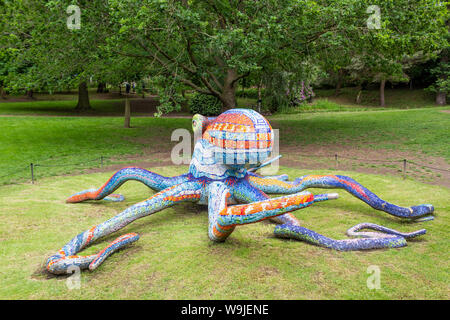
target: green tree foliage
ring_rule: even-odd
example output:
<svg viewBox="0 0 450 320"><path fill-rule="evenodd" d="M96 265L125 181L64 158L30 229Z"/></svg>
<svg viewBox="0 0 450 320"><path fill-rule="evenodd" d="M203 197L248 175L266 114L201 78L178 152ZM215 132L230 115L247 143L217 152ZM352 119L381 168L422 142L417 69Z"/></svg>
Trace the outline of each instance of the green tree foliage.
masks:
<svg viewBox="0 0 450 320"><path fill-rule="evenodd" d="M253 74L257 74L257 85L264 79L269 79L271 74L294 74L296 78L307 81L320 63L326 69L338 73L349 63L363 66L365 73L382 80L402 74L401 59L418 51L427 52L439 51L444 45L446 8L444 2L432 0L249 0L58 0L17 0L1 2L2 41L9 48L16 48L20 53L18 59L28 69L19 77L26 80L29 74L28 86L59 86L84 82L92 76L98 81L120 82L124 78L138 79L148 75L161 100L160 113L178 108L184 98L182 92L187 88L215 97L221 101L224 109L236 106L236 89L239 81ZM67 29L67 6L77 4L81 11L81 29ZM373 5L379 6L381 16L379 28L370 28L367 23L371 15L366 10Z"/></svg>
<svg viewBox="0 0 450 320"><path fill-rule="evenodd" d="M368 0L355 3L361 13L365 7L367 11L363 13L367 18L365 26L349 25L343 37L338 38L334 41L325 41L324 45L331 44L330 50L325 50L328 58L322 59L328 67L344 65L345 70L360 82L367 81L380 83L380 104L384 107L384 85L387 80L394 82L407 81L405 69L411 66L413 61L421 61L420 57L432 57L448 45L447 39L448 31L445 23L448 14L446 2L431 0L416 1L404 0L389 1L381 0L374 1Z"/></svg>
<svg viewBox="0 0 450 320"><path fill-rule="evenodd" d="M9 73L7 88L17 91L27 89L64 90L75 86L79 88L79 101L77 107L80 111L90 108L87 87L87 82L92 79L99 82L119 83L128 77L136 78L142 65L130 61L131 59L111 53L108 49L105 37L110 26L109 13L109 7L106 1L56 1L17 0L13 1L5 1L1 8L2 31L1 46L15 52L15 58L9 66L17 71ZM73 4L79 4L81 16L79 29L68 25L76 23L71 18L75 12L67 9Z"/></svg>
<svg viewBox="0 0 450 320"><path fill-rule="evenodd" d="M446 97L450 92L450 64L448 60L448 54L449 49L445 49L441 54L440 60L435 67L430 70L432 75L436 78L435 82L430 86L427 89L432 92L436 93L436 103L439 105L446 105Z"/></svg>
<svg viewBox="0 0 450 320"><path fill-rule="evenodd" d="M206 116L218 116L221 112L221 103L216 97L199 93L196 93L193 98L189 102L189 110L191 114L200 114Z"/></svg>

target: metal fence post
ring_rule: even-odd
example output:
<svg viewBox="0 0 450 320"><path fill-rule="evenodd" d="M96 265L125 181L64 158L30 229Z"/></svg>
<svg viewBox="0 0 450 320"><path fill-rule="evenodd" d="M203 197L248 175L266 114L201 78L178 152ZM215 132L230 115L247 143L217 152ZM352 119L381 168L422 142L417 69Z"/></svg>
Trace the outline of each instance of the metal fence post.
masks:
<svg viewBox="0 0 450 320"><path fill-rule="evenodd" d="M101 156L101 168L103 168L103 156Z"/></svg>
<svg viewBox="0 0 450 320"><path fill-rule="evenodd" d="M403 179L407 178L406 177L406 165L407 161L405 158L403 161Z"/></svg>
<svg viewBox="0 0 450 320"><path fill-rule="evenodd" d="M335 154L335 169L338 170L338 156L339 155Z"/></svg>

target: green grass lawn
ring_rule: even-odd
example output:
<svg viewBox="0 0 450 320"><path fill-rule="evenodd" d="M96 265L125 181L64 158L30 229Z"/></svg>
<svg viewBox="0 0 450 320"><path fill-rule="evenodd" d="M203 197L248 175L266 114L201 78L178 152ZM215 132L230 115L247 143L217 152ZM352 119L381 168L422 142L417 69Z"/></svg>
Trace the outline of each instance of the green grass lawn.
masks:
<svg viewBox="0 0 450 320"><path fill-rule="evenodd" d="M449 138L450 134L450 114L442 112L445 108L436 107L427 109L395 110L348 112L333 112L317 114L277 115L269 118L273 127L280 129L280 146L302 146L311 144L324 145L334 144L341 145L349 145L355 148L359 147L420 152L428 153L435 156L440 156L450 160Z"/></svg>
<svg viewBox="0 0 450 320"><path fill-rule="evenodd" d="M391 176L369 175L351 172L338 172L350 175L386 200L402 206L431 203L435 206L436 220L423 223L410 223L375 210L340 189L340 199L321 203L295 213L304 226L328 236L340 239L346 238L345 230L359 222L372 222L406 232L427 228L427 234L409 242L405 248L354 252L337 252L300 242L274 238L272 234L274 225L265 222L239 227L225 243L211 243L207 235L208 218L205 208L191 204L180 205L134 222L122 230L89 248L85 252L97 252L116 237L127 232L137 232L142 238L126 249L114 254L94 272L81 272L81 289L68 290L65 276L48 276L43 270L45 260L77 234L117 214L129 206L145 199L153 193L137 182L129 182L118 190L127 197L124 203L94 202L67 205L64 200L73 193L87 188L100 186L113 172L65 177L42 178L36 185L15 185L0 187L0 299L449 299L449 245L448 236L450 191L443 187L427 185ZM372 265L379 266L381 273L381 290L369 290L366 285L368 276L367 268ZM187 167L153 168L156 172L166 175L175 175L186 171ZM288 173L291 178L310 173L323 173L323 171L310 171L281 168L281 173ZM317 193L324 190L311 190Z"/></svg>
<svg viewBox="0 0 450 320"><path fill-rule="evenodd" d="M44 166L36 168L37 178L74 172L80 169L100 166L100 160L82 164L87 161L105 157L105 164L126 160L128 155L148 156L148 160L155 160L153 154L158 151L169 156L171 147L178 142L170 142L171 133L178 128L191 129L191 120L187 118L164 118L142 117L132 118L132 129L123 129L123 119L118 117L45 117L15 116L13 117L0 117L0 184L21 181L30 177L29 166L31 162ZM338 145L349 148L369 148L392 151L401 150L414 153L423 152L450 160L450 150L448 146L448 138L450 134L450 114L441 112L442 108L395 110L378 111L314 113L290 115L276 115L269 118L273 127L280 129L280 145L301 151L303 146L314 145Z"/></svg>
<svg viewBox="0 0 450 320"><path fill-rule="evenodd" d="M71 118L76 101L68 95L64 101L0 102L0 184L27 183L0 187L0 299L115 299L407 299L449 299L448 262L449 188L427 185L409 179L352 172L338 172L351 176L388 201L405 206L427 203L435 204L437 219L423 224L409 223L374 210L341 190L339 200L321 203L296 213L305 226L331 237L343 239L345 230L361 221L373 222L407 232L427 227L428 233L419 239L410 241L407 248L362 252L335 252L300 242L277 239L272 236L274 225L267 223L259 223L238 228L224 244L213 244L207 238L207 216L205 208L189 204L178 206L137 221L113 236L87 249L86 253L98 251L117 236L129 232L138 232L142 238L127 249L113 255L95 272L82 272L82 290L68 290L65 277L48 276L43 270L45 260L75 235L117 214L129 206L150 196L152 192L139 183L131 182L119 189L127 198L123 203L94 202L71 205L63 202L70 195L81 190L100 186L113 172L95 173L72 176L62 175L83 173L84 168L99 168L101 155L105 165L138 161L152 161L163 155L168 157L175 142L169 141L172 131L179 128L191 129L191 119L185 118L133 117L131 130L123 128L123 99L92 100L94 111ZM353 92L344 90L343 95L335 99L325 92L311 105L268 117L272 127L280 129L280 145L290 152L302 152L303 147L318 148L331 145L354 150L375 149L386 155L398 151L427 154L450 161L448 142L450 131L450 115L435 107L415 91L394 103L392 92L387 92L388 108L380 109L363 100L366 105L355 105L350 102ZM381 290L369 290L366 285L369 265L379 266L381 273ZM281 168L293 178L309 173L329 173L338 171L302 170ZM151 168L164 175L175 175L186 171L187 167ZM41 165L35 169L36 185L29 184L31 162ZM255 104L253 99L239 99L239 106L243 107Z"/></svg>
<svg viewBox="0 0 450 320"><path fill-rule="evenodd" d="M57 97L46 95L39 95L37 99L28 101L10 102L0 100L0 115L14 115L53 116L116 116L123 117L124 113L124 104L125 98L119 99L91 99L90 103L93 109L79 113L74 110L77 104L77 97L72 95L58 95ZM142 109L137 112L133 111L133 116L153 116L154 112L153 103L148 102L148 107L149 111L144 112ZM238 98L238 106L244 108L250 107L256 104L256 100L245 98ZM146 101L137 96L131 99L132 110L134 103L143 103ZM182 114L189 116L189 110L181 110ZM101 95L96 95L95 98L101 98ZM61 100L54 100L57 98Z"/></svg>
<svg viewBox="0 0 450 320"><path fill-rule="evenodd" d="M363 90L361 103L359 105L354 101L358 91L357 88L348 87L350 88L342 88L340 95L334 96L334 89L325 90L321 89L316 90L316 97L313 103L301 105L297 107L287 108L282 109L277 113L286 114L306 113L315 112L333 112L346 111L385 110L394 109L431 108L435 107L433 94L422 90L397 89L393 90L388 88L386 90L386 108L379 108L379 94L377 90ZM77 92L62 94L49 94L41 93L35 94L35 100L18 102L9 102L0 100L0 115L27 115L80 116L102 116L106 115L113 116L122 116L124 112L124 98L118 99L118 93L102 94L96 94L94 90L90 90L91 100L92 110L81 114L74 112L77 101ZM256 105L256 99L240 97L236 99L239 107L247 108ZM136 94L133 99L137 101L141 100L139 94ZM133 114L138 115L145 114L140 112ZM191 96L190 92L187 96Z"/></svg>
<svg viewBox="0 0 450 320"><path fill-rule="evenodd" d="M78 100L45 100L47 101L35 100L37 101L15 102L4 102L0 103L0 115L35 115L68 116L76 116L81 114L74 111L77 101ZM109 100L91 100L90 102L93 109L80 115L86 115L86 116L110 114L122 115L124 112L124 101L120 99L111 99Z"/></svg>
<svg viewBox="0 0 450 320"><path fill-rule="evenodd" d="M386 108L410 109L411 108L422 108L426 106L431 107L435 106L435 95L422 89L417 89L411 90L404 88L394 88L396 89L386 88L385 91L385 96ZM380 103L379 90L377 89L363 90L362 92L360 104L356 104L356 97L358 93L358 88L354 87L341 88L341 93L336 97L334 89L325 90L321 89L315 91L317 98L326 98L338 104L355 107L364 107L379 108Z"/></svg>
<svg viewBox="0 0 450 320"><path fill-rule="evenodd" d="M69 173L85 168L100 166L100 157L105 156L105 164L112 163L111 158L120 158L130 154L139 155L161 149L170 151L170 139L172 131L178 128L190 129L190 120L179 118L132 118L132 129L123 128L123 119L115 117L0 117L0 142L0 176L13 174L0 180L0 182L6 183L23 179L29 179L30 173L28 168L30 163L39 164L43 167L37 167L35 171L37 178L44 176ZM99 160L87 162L95 159Z"/></svg>

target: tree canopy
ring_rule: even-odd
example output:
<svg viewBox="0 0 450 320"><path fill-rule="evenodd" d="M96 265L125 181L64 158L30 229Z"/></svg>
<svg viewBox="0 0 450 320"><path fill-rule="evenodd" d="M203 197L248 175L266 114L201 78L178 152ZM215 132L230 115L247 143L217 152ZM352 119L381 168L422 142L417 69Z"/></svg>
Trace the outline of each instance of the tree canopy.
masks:
<svg viewBox="0 0 450 320"><path fill-rule="evenodd" d="M304 0L106 0L77 1L63 0L17 0L1 2L2 60L7 52L15 54L14 67L22 70L12 82L24 87L60 87L73 83L83 83L90 77L114 83L128 77L150 77L161 98L161 110L165 112L177 107L184 98L180 93L183 88L189 88L201 93L214 96L222 102L223 108L236 107L236 87L240 80L253 74L290 73L305 79L317 65L334 72L356 65L365 70L363 74L383 80L402 74L402 64L405 58L419 52L423 54L437 54L448 45L446 38L448 32L445 22L448 16L446 2L433 0L412 1L408 0L334 0L330 1ZM68 28L68 19L73 13L67 8L76 4L80 9L80 28ZM8 61L9 70L14 69Z"/></svg>

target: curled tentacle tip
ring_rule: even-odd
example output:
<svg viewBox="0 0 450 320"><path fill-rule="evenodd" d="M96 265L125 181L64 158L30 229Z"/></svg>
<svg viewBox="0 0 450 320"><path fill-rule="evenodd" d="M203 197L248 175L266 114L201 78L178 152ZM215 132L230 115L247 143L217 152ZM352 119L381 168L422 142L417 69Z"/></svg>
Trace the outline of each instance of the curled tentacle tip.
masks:
<svg viewBox="0 0 450 320"><path fill-rule="evenodd" d="M411 212L411 216L415 217L430 214L434 212L434 206L430 204L421 204L423 205L413 206L410 208Z"/></svg>
<svg viewBox="0 0 450 320"><path fill-rule="evenodd" d="M66 198L66 203L75 203L82 202L82 201L95 199L96 195L96 189L87 189L89 190L85 190L72 195L67 199Z"/></svg>
<svg viewBox="0 0 450 320"><path fill-rule="evenodd" d="M60 274L65 273L63 269L62 267L61 269L61 263L57 263L62 260L62 255L58 254L52 256L47 259L46 266L47 271L53 274Z"/></svg>
<svg viewBox="0 0 450 320"><path fill-rule="evenodd" d="M74 203L81 202L79 201L77 196L72 196L68 198L67 198L65 202L68 203Z"/></svg>
<svg viewBox="0 0 450 320"><path fill-rule="evenodd" d="M411 238L419 236L426 234L426 229L422 229L412 232L407 235L404 236L407 238Z"/></svg>
<svg viewBox="0 0 450 320"><path fill-rule="evenodd" d="M130 234L126 234L119 237L111 243L105 248L97 254L97 256L89 265L89 270L92 271L98 267L99 265L103 263L106 258L123 247L138 240L139 240L139 235L135 233L128 233Z"/></svg>

